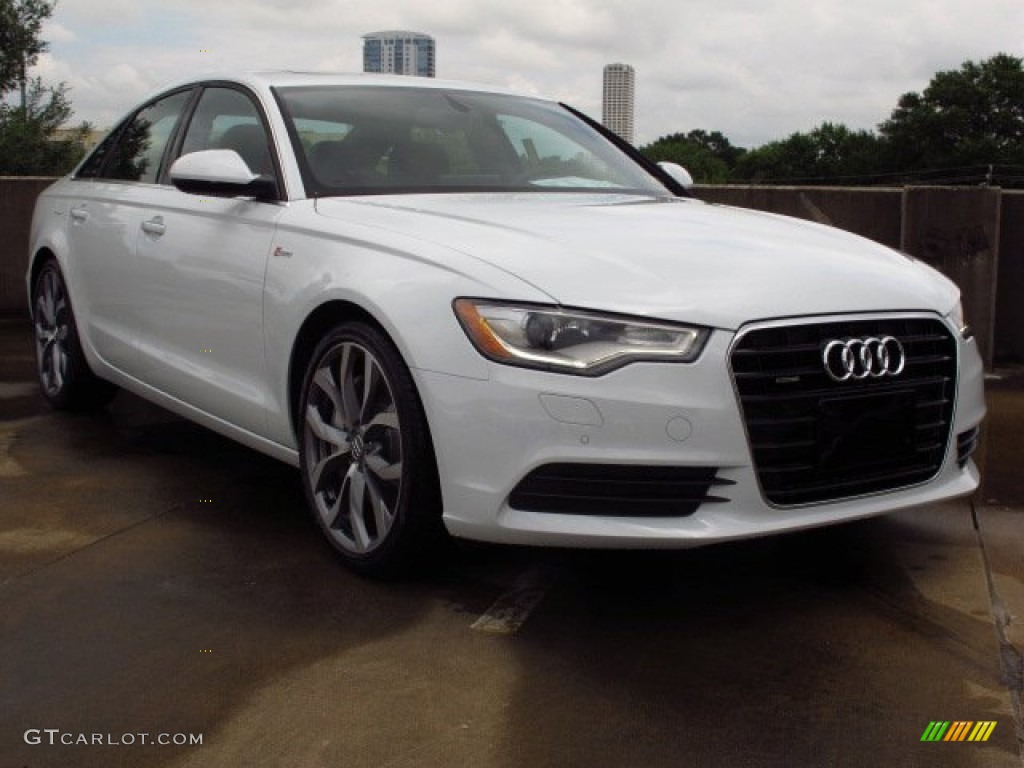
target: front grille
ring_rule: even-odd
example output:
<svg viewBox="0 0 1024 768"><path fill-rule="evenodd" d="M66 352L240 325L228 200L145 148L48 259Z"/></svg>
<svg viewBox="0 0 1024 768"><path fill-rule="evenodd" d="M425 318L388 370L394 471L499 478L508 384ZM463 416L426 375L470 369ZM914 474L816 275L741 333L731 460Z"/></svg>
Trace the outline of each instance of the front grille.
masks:
<svg viewBox="0 0 1024 768"><path fill-rule="evenodd" d="M955 338L941 321L927 318L889 318L764 327L743 334L732 350L731 367L762 492L770 503L782 506L813 503L887 491L925 482L935 476L941 467L949 441L956 389L957 363ZM821 356L829 341L883 337L887 335L898 339L905 350L905 367L898 375L837 382L826 373Z"/></svg>
<svg viewBox="0 0 1024 768"><path fill-rule="evenodd" d="M516 486L509 498L509 505L517 510L551 513L624 517L683 517L693 514L701 504L727 501L720 497L710 495L711 487L733 485L733 481L716 478L717 467L660 467L624 465L555 463L535 468Z"/></svg>

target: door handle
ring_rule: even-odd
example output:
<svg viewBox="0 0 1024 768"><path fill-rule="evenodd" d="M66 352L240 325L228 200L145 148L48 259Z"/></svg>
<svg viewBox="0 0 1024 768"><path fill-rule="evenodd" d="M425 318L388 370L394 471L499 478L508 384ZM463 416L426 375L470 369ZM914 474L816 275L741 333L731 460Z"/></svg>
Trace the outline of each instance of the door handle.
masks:
<svg viewBox="0 0 1024 768"><path fill-rule="evenodd" d="M151 235L160 236L164 234L166 230L166 226L164 225L162 216L157 216L149 220L143 222L141 226L144 232Z"/></svg>
<svg viewBox="0 0 1024 768"><path fill-rule="evenodd" d="M70 208L70 214L71 218L76 222L83 222L87 220L89 216L88 211L84 208Z"/></svg>

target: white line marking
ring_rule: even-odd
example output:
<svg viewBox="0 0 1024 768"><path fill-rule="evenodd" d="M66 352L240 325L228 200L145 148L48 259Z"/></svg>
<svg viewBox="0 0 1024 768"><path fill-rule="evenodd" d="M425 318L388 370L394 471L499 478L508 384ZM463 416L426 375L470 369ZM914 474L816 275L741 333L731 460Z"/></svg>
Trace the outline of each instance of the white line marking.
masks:
<svg viewBox="0 0 1024 768"><path fill-rule="evenodd" d="M550 575L544 568L536 567L525 572L518 577L512 587L502 594L478 620L472 624L471 629L483 632L508 635L514 634L520 628L543 598L551 580Z"/></svg>

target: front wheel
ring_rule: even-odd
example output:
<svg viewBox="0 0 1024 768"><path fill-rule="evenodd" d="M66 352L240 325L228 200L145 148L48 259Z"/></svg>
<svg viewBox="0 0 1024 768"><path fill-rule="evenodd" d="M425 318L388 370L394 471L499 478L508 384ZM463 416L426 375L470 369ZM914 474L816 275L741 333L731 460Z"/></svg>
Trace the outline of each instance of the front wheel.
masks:
<svg viewBox="0 0 1024 768"><path fill-rule="evenodd" d="M299 414L300 463L306 498L323 532L347 564L359 572L374 575L388 575L404 569L427 554L443 539L437 472L426 419L412 377L394 346L380 331L364 323L342 323L330 331L318 344L305 374Z"/></svg>
<svg viewBox="0 0 1024 768"><path fill-rule="evenodd" d="M102 407L108 403L117 391L113 385L95 376L90 369L82 348L70 299L62 273L56 261L50 258L40 269L33 288L32 306L38 379L43 394L53 407L63 410L84 410Z"/></svg>

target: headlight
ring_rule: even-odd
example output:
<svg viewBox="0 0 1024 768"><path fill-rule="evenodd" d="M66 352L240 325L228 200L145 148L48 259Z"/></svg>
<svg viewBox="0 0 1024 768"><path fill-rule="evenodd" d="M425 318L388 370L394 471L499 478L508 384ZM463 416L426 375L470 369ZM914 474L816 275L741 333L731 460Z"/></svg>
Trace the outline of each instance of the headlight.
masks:
<svg viewBox="0 0 1024 768"><path fill-rule="evenodd" d="M951 321L959 331L961 335L965 340L973 337L973 331L967 323L961 300L948 315Z"/></svg>
<svg viewBox="0 0 1024 768"><path fill-rule="evenodd" d="M540 306L509 304L473 299L457 299L453 304L456 315L473 344L481 354L499 363L583 375L596 376L636 361L692 362L698 356L709 334L705 328L656 323L636 319Z"/></svg>

